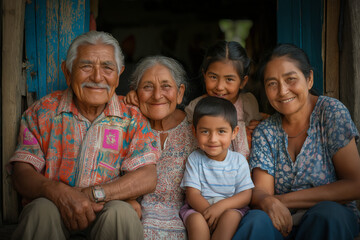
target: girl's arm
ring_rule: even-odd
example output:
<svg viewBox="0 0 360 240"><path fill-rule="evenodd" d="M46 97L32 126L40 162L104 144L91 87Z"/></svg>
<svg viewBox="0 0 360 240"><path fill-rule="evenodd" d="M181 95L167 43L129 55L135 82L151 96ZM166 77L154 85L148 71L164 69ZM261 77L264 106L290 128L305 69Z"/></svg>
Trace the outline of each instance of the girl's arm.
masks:
<svg viewBox="0 0 360 240"><path fill-rule="evenodd" d="M200 190L190 187L186 187L186 199L189 205L195 210L200 213L203 213L210 205L206 199L202 196Z"/></svg>
<svg viewBox="0 0 360 240"><path fill-rule="evenodd" d="M353 200L360 199L360 160L359 155L354 138L349 143L349 144L339 150L334 156L332 160L339 180L333 183L295 192L293 192L277 196L275 197L278 199L289 208L307 208L311 207L317 203L323 201L334 201L340 203L345 203Z"/></svg>

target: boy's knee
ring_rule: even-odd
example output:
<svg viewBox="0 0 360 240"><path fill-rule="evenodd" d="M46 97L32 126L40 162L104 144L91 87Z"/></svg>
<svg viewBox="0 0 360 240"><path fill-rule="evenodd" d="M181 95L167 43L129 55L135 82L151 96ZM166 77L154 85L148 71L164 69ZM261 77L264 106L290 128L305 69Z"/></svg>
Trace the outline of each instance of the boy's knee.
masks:
<svg viewBox="0 0 360 240"><path fill-rule="evenodd" d="M241 217L242 216L240 212L235 209L227 209L227 211L226 209L222 215L222 217L231 218Z"/></svg>

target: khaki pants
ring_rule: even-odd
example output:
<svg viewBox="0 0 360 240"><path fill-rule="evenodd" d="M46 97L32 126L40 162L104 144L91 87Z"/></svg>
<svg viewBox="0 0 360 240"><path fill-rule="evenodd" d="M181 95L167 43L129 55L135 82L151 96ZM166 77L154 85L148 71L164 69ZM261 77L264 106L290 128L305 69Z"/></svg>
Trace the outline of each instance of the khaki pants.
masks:
<svg viewBox="0 0 360 240"><path fill-rule="evenodd" d="M34 240L50 239L54 240L61 239L70 239L74 234L74 232L70 232L63 223L59 212L55 204L46 198L39 198L26 205L20 215L18 226L13 234L12 239L36 239ZM105 204L104 208L101 212L97 214L97 220L88 228L83 231L75 233L76 236L80 233L88 239L117 239L132 240L143 239L143 230L141 222L133 208L127 203L116 199Z"/></svg>

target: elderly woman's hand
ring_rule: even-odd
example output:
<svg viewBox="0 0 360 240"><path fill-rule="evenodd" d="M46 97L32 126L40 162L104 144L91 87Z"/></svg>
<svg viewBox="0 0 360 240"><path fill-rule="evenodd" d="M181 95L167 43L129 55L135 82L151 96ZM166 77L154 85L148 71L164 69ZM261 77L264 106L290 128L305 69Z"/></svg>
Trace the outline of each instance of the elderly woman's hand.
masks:
<svg viewBox="0 0 360 240"><path fill-rule="evenodd" d="M272 221L273 224L276 229L279 230L284 237L288 236L291 231L293 226L292 217L290 212L288 208L275 196L270 196L265 198L263 204L262 204L264 208L263 210L267 213Z"/></svg>
<svg viewBox="0 0 360 240"><path fill-rule="evenodd" d="M139 103L136 91L132 90L128 92L126 96L125 96L123 100L125 104L132 105L139 107Z"/></svg>
<svg viewBox="0 0 360 240"><path fill-rule="evenodd" d="M137 214L140 220L142 216L141 206L137 200L133 199L130 200L126 200L126 202L130 204L133 207Z"/></svg>

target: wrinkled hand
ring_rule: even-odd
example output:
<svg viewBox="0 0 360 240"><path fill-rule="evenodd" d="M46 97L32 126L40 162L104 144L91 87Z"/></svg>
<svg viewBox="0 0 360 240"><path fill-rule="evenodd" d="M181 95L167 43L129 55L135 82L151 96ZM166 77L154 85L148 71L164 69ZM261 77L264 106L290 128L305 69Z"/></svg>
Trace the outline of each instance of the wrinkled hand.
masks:
<svg viewBox="0 0 360 240"><path fill-rule="evenodd" d="M141 205L135 200L126 200L126 202L130 204L133 207L137 214L140 220L142 216Z"/></svg>
<svg viewBox="0 0 360 240"><path fill-rule="evenodd" d="M276 229L281 232L281 233L284 237L288 236L292 229L293 225L292 218L291 214L289 210L278 198L278 196L273 196L273 197L265 199L265 201L264 205L266 206L264 210L269 216L272 221L273 224Z"/></svg>
<svg viewBox="0 0 360 240"><path fill-rule="evenodd" d="M63 221L66 227L70 230L81 230L86 228L97 218L95 213L100 211L104 208L102 204L98 204L94 202L84 193L78 188L74 188L64 185L59 189L54 189L54 191L57 191L56 197L54 200L55 205L57 206L60 212Z"/></svg>
<svg viewBox="0 0 360 240"><path fill-rule="evenodd" d="M216 228L218 221L220 217L223 213L225 210L222 206L220 202L217 202L206 209L202 214L207 222L211 233L212 232L216 229Z"/></svg>
<svg viewBox="0 0 360 240"><path fill-rule="evenodd" d="M139 103L138 99L137 94L134 90L132 90L128 92L126 96L125 96L123 100L125 104L132 105L139 107Z"/></svg>

